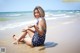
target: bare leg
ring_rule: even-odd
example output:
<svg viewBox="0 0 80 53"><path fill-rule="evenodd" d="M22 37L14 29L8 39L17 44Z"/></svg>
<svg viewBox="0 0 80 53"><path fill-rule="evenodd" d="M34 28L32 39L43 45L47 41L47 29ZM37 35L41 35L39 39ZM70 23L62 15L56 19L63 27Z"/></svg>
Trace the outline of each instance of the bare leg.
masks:
<svg viewBox="0 0 80 53"><path fill-rule="evenodd" d="M13 37L14 41L18 41L18 38L20 38L15 36L17 35L13 35ZM22 42L24 40L22 39L19 41Z"/></svg>
<svg viewBox="0 0 80 53"><path fill-rule="evenodd" d="M23 39L26 44L30 46L34 46L32 44L32 40L34 33L33 31L29 30L27 30L27 34L29 34L29 37L27 37Z"/></svg>
<svg viewBox="0 0 80 53"><path fill-rule="evenodd" d="M32 31L28 30L27 31L27 32L22 32L22 34L19 38L14 35L13 36L14 39L20 41L23 37L24 39L27 34L28 33L30 36L32 38L34 34Z"/></svg>
<svg viewBox="0 0 80 53"><path fill-rule="evenodd" d="M23 32L21 36L21 37L18 38L18 42L22 40L21 39L25 38L25 37L27 34L27 32Z"/></svg>
<svg viewBox="0 0 80 53"><path fill-rule="evenodd" d="M16 44L14 43L18 44L20 44L18 43L23 41L23 37L24 39L27 34L27 32L23 32L21 36L22 37L17 37L14 35L13 34L13 39L16 40L12 43Z"/></svg>
<svg viewBox="0 0 80 53"><path fill-rule="evenodd" d="M13 39L16 40L18 40L18 38L14 35L13 34Z"/></svg>
<svg viewBox="0 0 80 53"><path fill-rule="evenodd" d="M32 38L34 34L35 33L30 30L27 30L27 34L28 33L30 38Z"/></svg>
<svg viewBox="0 0 80 53"><path fill-rule="evenodd" d="M23 32L21 36L18 40L19 42L23 37L24 39L27 34L28 33L31 38L33 37L34 33L32 30L28 29L27 28L26 32Z"/></svg>
<svg viewBox="0 0 80 53"><path fill-rule="evenodd" d="M18 44L17 39L18 41L18 36L17 38L14 34L13 37L14 41L13 44Z"/></svg>
<svg viewBox="0 0 80 53"><path fill-rule="evenodd" d="M27 32L29 35L29 37L24 38L24 42L25 41L27 45L32 46L33 46L32 43L32 39L34 34L35 33L30 30L27 30Z"/></svg>
<svg viewBox="0 0 80 53"><path fill-rule="evenodd" d="M24 41L27 45L32 46L32 38L28 37L23 39L25 40Z"/></svg>
<svg viewBox="0 0 80 53"><path fill-rule="evenodd" d="M14 35L13 34L13 39L17 40L17 42L23 41L27 42L25 43L31 46L32 44L32 38L34 34L35 33L30 30L26 30L28 31L22 33L21 37L19 37L19 38ZM25 37L27 34L28 33L30 37L30 38L25 39Z"/></svg>
<svg viewBox="0 0 80 53"><path fill-rule="evenodd" d="M12 43L14 44L25 43L24 40L24 38L22 39L18 42L18 38L20 38L15 36L17 35L13 35L14 42Z"/></svg>

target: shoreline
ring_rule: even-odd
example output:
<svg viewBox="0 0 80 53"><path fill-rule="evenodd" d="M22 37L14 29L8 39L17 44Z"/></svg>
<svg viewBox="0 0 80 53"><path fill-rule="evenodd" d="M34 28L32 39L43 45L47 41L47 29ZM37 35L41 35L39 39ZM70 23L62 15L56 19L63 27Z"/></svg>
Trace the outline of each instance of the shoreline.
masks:
<svg viewBox="0 0 80 53"><path fill-rule="evenodd" d="M79 48L80 44L80 41L79 43L80 35L80 18L68 18L62 19L64 18L60 19L49 20L45 21L47 22L47 31L45 43L46 45L48 43L50 45L48 45L37 47L32 48L26 45L27 44L22 44L16 45L12 44L13 39L12 38L13 33L14 34L18 35L17 36L21 34L21 30L22 30L24 26L18 27L11 29L1 30L0 33L0 47L6 47L6 53L33 53L31 52L36 53L36 52L39 53L80 53L80 49L79 51L80 47ZM57 42L57 45L53 46L55 42L56 44Z"/></svg>

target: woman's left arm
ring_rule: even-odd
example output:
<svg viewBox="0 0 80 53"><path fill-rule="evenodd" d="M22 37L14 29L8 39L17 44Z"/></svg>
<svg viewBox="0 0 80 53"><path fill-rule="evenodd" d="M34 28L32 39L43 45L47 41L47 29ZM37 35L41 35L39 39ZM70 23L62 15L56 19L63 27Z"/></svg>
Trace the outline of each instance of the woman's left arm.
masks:
<svg viewBox="0 0 80 53"><path fill-rule="evenodd" d="M35 30L40 34L38 35L43 35L44 32L42 28L43 28L44 22L43 20L40 20L38 24L39 24L39 26L35 25L34 26Z"/></svg>

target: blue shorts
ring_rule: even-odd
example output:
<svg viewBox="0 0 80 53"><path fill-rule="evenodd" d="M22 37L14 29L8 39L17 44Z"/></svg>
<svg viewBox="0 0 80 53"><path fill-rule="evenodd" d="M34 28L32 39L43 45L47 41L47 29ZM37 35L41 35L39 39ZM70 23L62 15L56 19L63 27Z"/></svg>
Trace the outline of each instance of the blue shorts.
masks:
<svg viewBox="0 0 80 53"><path fill-rule="evenodd" d="M33 46L39 46L44 44L45 39L45 35L40 36L36 31L35 31L34 35L32 39L32 42Z"/></svg>

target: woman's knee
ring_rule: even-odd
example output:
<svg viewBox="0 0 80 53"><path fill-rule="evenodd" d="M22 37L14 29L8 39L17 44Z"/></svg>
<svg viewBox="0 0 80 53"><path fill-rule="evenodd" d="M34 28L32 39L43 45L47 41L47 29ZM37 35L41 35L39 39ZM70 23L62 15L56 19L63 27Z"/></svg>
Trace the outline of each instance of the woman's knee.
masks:
<svg viewBox="0 0 80 53"><path fill-rule="evenodd" d="M32 31L28 30L27 31L28 35L29 33L30 38L32 38L34 34Z"/></svg>

